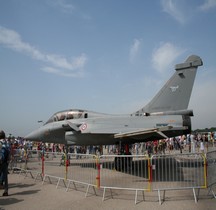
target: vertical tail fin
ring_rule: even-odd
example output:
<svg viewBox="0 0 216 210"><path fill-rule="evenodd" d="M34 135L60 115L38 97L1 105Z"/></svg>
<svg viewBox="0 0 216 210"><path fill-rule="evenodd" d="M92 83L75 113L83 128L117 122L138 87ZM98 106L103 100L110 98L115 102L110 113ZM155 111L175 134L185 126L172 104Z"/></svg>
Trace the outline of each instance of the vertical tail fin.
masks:
<svg viewBox="0 0 216 210"><path fill-rule="evenodd" d="M178 64L175 67L176 72L173 75L162 88L148 104L141 109L134 113L134 114L139 115L143 113L161 112L168 111L184 110L188 108L188 106L193 86L195 77L198 66L202 66L203 64L201 58L195 55L190 55L184 63Z"/></svg>

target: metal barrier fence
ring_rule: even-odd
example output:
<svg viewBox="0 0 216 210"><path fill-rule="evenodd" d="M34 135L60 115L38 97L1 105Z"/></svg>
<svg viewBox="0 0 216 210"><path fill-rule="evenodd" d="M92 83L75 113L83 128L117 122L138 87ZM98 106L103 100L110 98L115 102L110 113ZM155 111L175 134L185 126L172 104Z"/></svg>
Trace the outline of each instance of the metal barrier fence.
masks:
<svg viewBox="0 0 216 210"><path fill-rule="evenodd" d="M150 159L146 156L138 155L140 156L126 155L120 155L122 156L114 155L103 155L99 157L100 161L100 187L104 189L103 194L103 201L105 198L106 189L110 189L112 198L112 190L118 190L116 189L135 191L135 203L137 203L138 192L141 191L144 197L144 191L150 191L151 178L150 175Z"/></svg>
<svg viewBox="0 0 216 210"><path fill-rule="evenodd" d="M68 155L69 161L68 165L70 166L68 168L66 164L66 175L68 180L67 191L70 187L71 182L76 190L77 188L77 184L87 185L88 186L87 188L86 195L87 195L89 187L92 186L94 190L97 185L96 181L97 175L97 157L93 155L81 154L75 154L69 153Z"/></svg>
<svg viewBox="0 0 216 210"><path fill-rule="evenodd" d="M162 203L161 192L162 190L164 199L166 190L174 190L189 189L193 190L195 202L197 202L197 197L195 189L199 190L205 188L213 186L216 182L216 171L215 167L216 161L216 151L207 153L207 159L202 153L188 154L162 155L149 157L142 155L106 155L98 156L86 154L80 154L68 153L67 158L64 153L52 153L37 151L29 151L27 155L22 156L16 155L10 165L20 173L25 172L26 177L29 173L36 181L39 177L44 182L56 183L57 188L62 182L67 191L72 187L77 190L80 184L87 186L86 197L91 186L97 195L96 189L103 189L103 200L105 199L107 190L108 188L112 198L112 190L124 190L135 191L135 203L137 203L138 192L142 192L144 198L144 192L152 192L157 191L160 205ZM215 195L211 187L211 191L215 198Z"/></svg>
<svg viewBox="0 0 216 210"><path fill-rule="evenodd" d="M208 177L208 183L209 193L211 192L215 199L216 197L216 195L214 191L213 190L213 186L216 185L216 151L210 151L212 152L208 152L206 155L208 167L207 175Z"/></svg>
<svg viewBox="0 0 216 210"><path fill-rule="evenodd" d="M207 187L207 168L206 159L204 155L200 154L175 154L177 155L156 156L152 156L151 160L152 170L152 190L158 191L159 202L161 203L161 197L160 192L163 191L163 200L165 197L165 191L170 190L192 189L195 201L197 203L197 197L195 189L199 190Z"/></svg>

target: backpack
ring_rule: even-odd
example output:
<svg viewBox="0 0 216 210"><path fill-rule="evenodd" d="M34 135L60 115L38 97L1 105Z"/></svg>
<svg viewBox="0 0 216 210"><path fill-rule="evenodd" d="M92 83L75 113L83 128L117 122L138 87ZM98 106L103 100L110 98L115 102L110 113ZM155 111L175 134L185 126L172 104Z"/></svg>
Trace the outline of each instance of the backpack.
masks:
<svg viewBox="0 0 216 210"><path fill-rule="evenodd" d="M9 162L10 158L10 151L8 147L2 147L3 152L4 156L4 162L7 163Z"/></svg>
<svg viewBox="0 0 216 210"><path fill-rule="evenodd" d="M2 152L1 159L2 159L1 162L4 163L8 163L9 162L10 152L8 148L4 147L2 147L1 154Z"/></svg>

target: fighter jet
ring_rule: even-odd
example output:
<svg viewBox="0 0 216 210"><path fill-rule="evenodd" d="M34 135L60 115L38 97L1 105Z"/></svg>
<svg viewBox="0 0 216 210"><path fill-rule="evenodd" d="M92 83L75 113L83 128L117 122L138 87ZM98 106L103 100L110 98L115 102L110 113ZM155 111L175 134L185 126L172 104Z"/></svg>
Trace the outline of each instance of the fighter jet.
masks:
<svg viewBox="0 0 216 210"><path fill-rule="evenodd" d="M175 66L175 71L173 75L146 106L130 114L118 115L105 114L81 109L70 109L58 112L51 116L49 120L42 126L25 137L27 140L36 141L65 144L66 145L113 145L121 142L124 144L130 144L138 142L142 142L167 138L187 134L191 132L191 116L193 116L193 110L187 110L195 78L198 66L202 66L203 64L201 58L195 55L192 55L187 58L185 62Z"/></svg>

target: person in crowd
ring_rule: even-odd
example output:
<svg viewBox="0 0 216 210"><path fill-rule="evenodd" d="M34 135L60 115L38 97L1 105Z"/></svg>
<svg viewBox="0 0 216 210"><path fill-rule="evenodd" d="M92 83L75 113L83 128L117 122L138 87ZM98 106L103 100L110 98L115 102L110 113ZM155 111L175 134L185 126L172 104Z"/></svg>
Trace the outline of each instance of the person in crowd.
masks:
<svg viewBox="0 0 216 210"><path fill-rule="evenodd" d="M0 181L1 188L3 188L4 189L3 196L8 196L8 166L10 153L9 152L9 148L7 148L7 145L5 139L5 135L4 131L0 131L0 167L1 183Z"/></svg>
<svg viewBox="0 0 216 210"><path fill-rule="evenodd" d="M204 153L204 143L202 139L201 138L200 145L200 151L203 155Z"/></svg>

